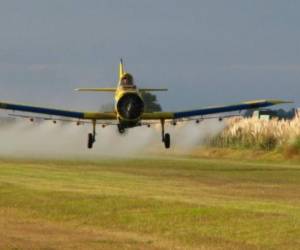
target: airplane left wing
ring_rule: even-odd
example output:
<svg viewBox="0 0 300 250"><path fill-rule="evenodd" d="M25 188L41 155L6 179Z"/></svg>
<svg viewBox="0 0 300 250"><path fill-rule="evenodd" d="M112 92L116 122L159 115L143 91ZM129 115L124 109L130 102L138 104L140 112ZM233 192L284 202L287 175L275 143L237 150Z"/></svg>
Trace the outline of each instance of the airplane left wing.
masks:
<svg viewBox="0 0 300 250"><path fill-rule="evenodd" d="M0 103L0 109L4 109L8 110L25 112L32 113L47 115L64 117L87 120L115 120L117 115L113 112L83 112L66 110L49 108L32 106L20 104L1 102Z"/></svg>
<svg viewBox="0 0 300 250"><path fill-rule="evenodd" d="M260 100L248 101L235 104L220 106L206 107L206 108L191 110L176 112L160 112L144 113L142 117L143 120L158 120L179 119L193 117L198 116L202 116L220 113L225 113L229 112L246 110L250 109L254 109L272 106L274 105L288 103L292 103L288 101L277 100L271 99L267 99L265 100Z"/></svg>

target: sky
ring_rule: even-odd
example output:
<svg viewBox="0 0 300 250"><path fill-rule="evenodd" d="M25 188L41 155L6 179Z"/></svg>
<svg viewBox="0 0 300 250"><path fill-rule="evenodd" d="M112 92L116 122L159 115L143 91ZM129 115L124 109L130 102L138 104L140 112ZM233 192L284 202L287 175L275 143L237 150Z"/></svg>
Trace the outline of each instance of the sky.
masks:
<svg viewBox="0 0 300 250"><path fill-rule="evenodd" d="M156 94L165 111L192 109L210 105L232 103L244 100L267 98L275 98L291 100L295 102L294 106L300 107L300 17L299 13L300 1L292 0L253 0L249 1L233 0L125 0L0 0L0 100L14 102L83 110L98 110L101 105L111 101L113 95L106 93L77 93L72 90L79 87L114 87L117 81L119 57L124 58L126 70L133 74L137 85L141 87L167 87L169 92Z"/></svg>

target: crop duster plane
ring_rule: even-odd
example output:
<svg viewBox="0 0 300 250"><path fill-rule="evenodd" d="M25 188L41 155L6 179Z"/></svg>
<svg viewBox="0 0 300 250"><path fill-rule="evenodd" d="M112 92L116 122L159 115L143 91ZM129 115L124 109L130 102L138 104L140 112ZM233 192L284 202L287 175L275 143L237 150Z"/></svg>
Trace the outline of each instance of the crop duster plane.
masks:
<svg viewBox="0 0 300 250"><path fill-rule="evenodd" d="M82 88L76 89L77 91L100 92L109 92L114 93L115 105L114 111L108 112L83 112L41 107L31 106L4 102L0 102L0 109L4 109L38 114L47 115L48 118L44 117L45 120L52 120L55 124L57 120L77 122L77 126L83 123L91 123L93 128L92 133L88 133L88 148L92 148L96 138L96 125L101 123L104 128L107 125L116 125L120 134L124 133L126 129L144 125L149 126L154 122L161 124L161 135L163 143L166 149L170 147L170 134L165 132L165 123L169 122L174 125L179 121L188 120L194 120L199 124L199 116L202 120L207 115L260 108L289 102L271 99L248 101L230 105L209 107L177 112L144 112L144 102L142 96L142 92L165 91L168 89L148 88L139 88L135 85L133 75L124 71L124 65L121 58L119 69L119 80L116 88ZM25 118L30 118L32 122L34 118L42 118L24 115L17 115L13 114L13 116L17 116ZM56 119L52 117L61 117Z"/></svg>

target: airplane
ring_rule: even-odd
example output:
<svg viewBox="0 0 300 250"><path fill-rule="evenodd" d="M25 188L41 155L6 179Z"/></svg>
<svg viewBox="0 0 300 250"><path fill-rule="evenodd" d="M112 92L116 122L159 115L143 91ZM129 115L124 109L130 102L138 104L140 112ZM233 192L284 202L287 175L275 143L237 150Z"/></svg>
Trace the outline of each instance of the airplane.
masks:
<svg viewBox="0 0 300 250"><path fill-rule="evenodd" d="M125 71L123 60L121 58L119 66L119 80L116 88L81 88L75 89L76 91L95 92L109 92L114 93L115 106L114 111L108 112L86 112L66 110L50 108L32 106L14 103L0 102L0 109L32 113L51 116L44 120L52 120L55 124L57 120L76 122L78 126L82 123L91 123L93 128L91 133L88 134L87 148L91 149L96 141L96 125L100 124L104 127L108 125L116 125L120 134L122 134L128 129L145 125L150 126L152 122L160 123L161 127L161 135L162 141L166 149L170 148L171 142L170 134L165 132L165 125L167 121L174 125L178 122L188 119L194 119L198 124L206 116L213 114L224 113L266 107L279 104L290 103L289 101L271 99L247 101L235 104L220 106L204 107L204 108L175 112L144 112L145 105L142 95L143 92L163 91L168 91L164 88L138 88L135 84L133 75ZM31 122L36 118L42 118L24 115L12 115L24 118L30 118ZM60 119L55 119L52 117L64 117ZM200 119L194 117L201 117Z"/></svg>

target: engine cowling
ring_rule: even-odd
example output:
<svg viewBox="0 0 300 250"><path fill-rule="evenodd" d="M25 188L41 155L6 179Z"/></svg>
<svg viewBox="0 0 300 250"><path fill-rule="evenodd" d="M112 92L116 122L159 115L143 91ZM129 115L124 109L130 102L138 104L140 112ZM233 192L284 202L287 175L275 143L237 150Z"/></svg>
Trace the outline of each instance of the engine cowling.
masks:
<svg viewBox="0 0 300 250"><path fill-rule="evenodd" d="M128 121L133 120L138 120L142 115L144 111L144 103L142 99L138 94L134 93L125 93L118 101L116 105L116 108L120 118Z"/></svg>

